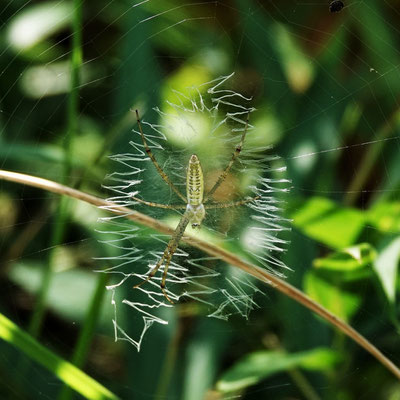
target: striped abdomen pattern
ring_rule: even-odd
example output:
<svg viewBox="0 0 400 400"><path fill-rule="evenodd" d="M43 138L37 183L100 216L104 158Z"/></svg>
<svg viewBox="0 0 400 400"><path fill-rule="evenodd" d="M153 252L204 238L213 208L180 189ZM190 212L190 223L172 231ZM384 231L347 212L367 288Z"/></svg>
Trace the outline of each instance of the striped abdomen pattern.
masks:
<svg viewBox="0 0 400 400"><path fill-rule="evenodd" d="M188 169L187 174L187 201L189 205L196 206L202 204L203 200L204 192L204 181L202 169L198 158L196 155L192 155L189 161Z"/></svg>

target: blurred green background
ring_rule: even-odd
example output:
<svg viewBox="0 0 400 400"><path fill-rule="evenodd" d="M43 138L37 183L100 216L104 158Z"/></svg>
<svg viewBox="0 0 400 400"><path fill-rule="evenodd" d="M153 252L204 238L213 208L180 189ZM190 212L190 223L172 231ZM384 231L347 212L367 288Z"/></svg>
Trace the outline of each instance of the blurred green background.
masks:
<svg viewBox="0 0 400 400"><path fill-rule="evenodd" d="M328 1L303 2L284 0L179 1L171 0L127 1L40 1L0 1L0 152L1 168L47 178L105 198L104 176L116 169L107 155L127 152L136 118L129 109L140 108L147 120L158 120L153 108L167 99L171 89L179 89L235 72L232 88L252 98L257 111L252 122L286 163L293 188L287 198L286 217L293 219L288 248L282 258L292 270L286 279L360 331L397 364L399 360L399 325L396 295L399 289L397 270L400 254L399 37L400 1L346 1L343 11L331 15ZM304 308L263 286L267 296L246 322L238 317L224 323L198 314L195 307L175 306L169 325L150 328L139 354L128 342L113 342L112 309L105 275L92 272L109 266L95 258L109 255L96 234L98 209L29 187L0 181L1 312L34 337L50 352L72 362L122 399L260 399L400 399L400 384L385 368L358 346ZM0 341L0 397L6 399L52 399L83 398L64 389L57 370L49 371L29 359L29 349L17 350L8 341ZM86 398L107 398L98 393Z"/></svg>

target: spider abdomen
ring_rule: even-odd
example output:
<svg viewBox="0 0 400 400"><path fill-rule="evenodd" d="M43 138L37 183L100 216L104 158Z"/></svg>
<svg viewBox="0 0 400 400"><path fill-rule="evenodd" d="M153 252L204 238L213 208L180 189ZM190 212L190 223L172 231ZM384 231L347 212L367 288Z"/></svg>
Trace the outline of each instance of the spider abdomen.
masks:
<svg viewBox="0 0 400 400"><path fill-rule="evenodd" d="M187 201L189 205L196 206L200 205L203 201L204 189L204 181L203 174L200 162L196 155L192 155L189 161L187 175Z"/></svg>

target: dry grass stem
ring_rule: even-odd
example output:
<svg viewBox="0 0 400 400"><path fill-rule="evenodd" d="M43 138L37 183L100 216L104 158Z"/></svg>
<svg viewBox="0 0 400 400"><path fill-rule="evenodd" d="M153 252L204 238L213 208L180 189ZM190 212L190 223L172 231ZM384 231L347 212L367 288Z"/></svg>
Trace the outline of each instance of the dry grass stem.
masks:
<svg viewBox="0 0 400 400"><path fill-rule="evenodd" d="M314 301L302 292L285 281L267 272L263 269L241 259L234 254L227 251L222 248L189 235L185 235L182 240L210 255L215 256L233 266L239 268L296 301L320 316L352 339L372 355L400 380L400 370L380 351L375 346L348 324ZM173 230L163 223L146 215L122 206L115 205L102 199L48 180L28 175L2 170L0 170L0 179L36 187L44 190L78 199L86 202L98 207L112 206L114 212L118 213L135 222L154 229L165 234L172 234Z"/></svg>

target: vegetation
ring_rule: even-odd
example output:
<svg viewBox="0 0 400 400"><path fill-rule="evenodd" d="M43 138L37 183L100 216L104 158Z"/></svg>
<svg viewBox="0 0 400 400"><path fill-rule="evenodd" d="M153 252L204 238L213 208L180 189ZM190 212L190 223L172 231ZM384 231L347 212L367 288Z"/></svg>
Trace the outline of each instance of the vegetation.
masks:
<svg viewBox="0 0 400 400"><path fill-rule="evenodd" d="M0 294L0 397L10 399L113 399L219 399L237 396L247 399L399 399L400 389L396 367L399 351L399 322L396 299L399 286L397 271L400 255L399 82L399 2L345 2L343 9L331 14L328 2L310 3L242 1L182 2L171 0L135 2L74 0L70 2L13 0L2 10L0 74L0 168L26 175L0 174L1 289ZM104 246L97 219L109 214L98 208L110 193L104 186L104 177L118 168L108 155L129 153L136 121L133 109L140 109L142 118L158 124L160 115L153 109L169 103L173 92L235 72L231 88L251 98L254 143L264 146L271 144L287 166L285 178L291 181L291 193L283 196L285 216L293 228L282 237L289 243L281 258L291 270L285 273L288 286L278 280L271 286L259 282L256 308L247 320L238 315L224 321L206 317L201 305L187 300L169 307L163 316L170 324L150 326L139 351L126 341L114 341L112 294L104 288L113 284L112 277L95 271L109 269L119 253ZM230 242L217 251L211 237L187 242L207 255L214 255L235 267L246 268L242 258L239 225ZM149 213L156 220L139 214L131 218L131 227L142 225L166 233L168 220ZM129 307L122 316L126 325L134 326L140 320ZM152 248L154 238L146 234L136 238L143 248ZM248 273L267 282L269 276L258 273L252 259ZM170 137L164 151L175 152L180 143ZM213 152L207 140L198 143L204 154ZM293 285L317 302L317 306L293 289ZM158 176L155 169L149 172L149 183ZM388 358L376 353L378 347Z"/></svg>

